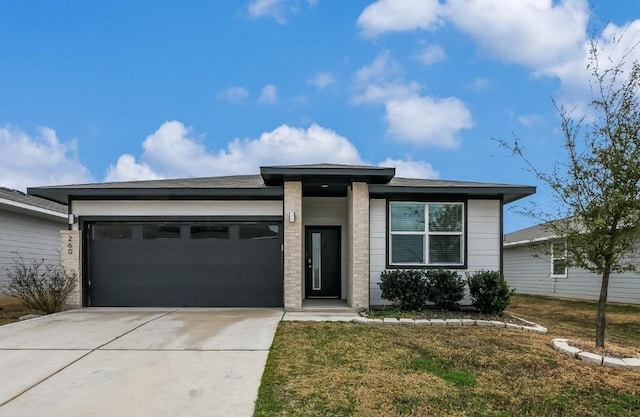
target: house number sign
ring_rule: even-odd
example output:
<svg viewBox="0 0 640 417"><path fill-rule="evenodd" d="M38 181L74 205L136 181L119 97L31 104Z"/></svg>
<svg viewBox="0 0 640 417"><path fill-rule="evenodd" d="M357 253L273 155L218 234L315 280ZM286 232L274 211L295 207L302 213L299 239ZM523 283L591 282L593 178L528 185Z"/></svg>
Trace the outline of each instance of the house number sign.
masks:
<svg viewBox="0 0 640 417"><path fill-rule="evenodd" d="M72 235L68 235L67 251L69 255L73 254L73 237Z"/></svg>

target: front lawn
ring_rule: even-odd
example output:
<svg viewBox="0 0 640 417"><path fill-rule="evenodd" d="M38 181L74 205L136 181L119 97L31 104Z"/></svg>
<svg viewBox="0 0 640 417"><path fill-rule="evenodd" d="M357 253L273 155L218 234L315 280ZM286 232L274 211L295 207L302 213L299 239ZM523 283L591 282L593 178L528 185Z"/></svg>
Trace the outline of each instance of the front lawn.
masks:
<svg viewBox="0 0 640 417"><path fill-rule="evenodd" d="M551 338L561 336L590 337L591 316L583 318L589 312L590 304L516 296L510 309L515 314L549 327L549 334L544 335L493 328L418 327L414 326L371 326L348 323L280 323L270 354L257 401L255 416L578 416L640 416L640 372L591 366L558 353L549 346ZM619 343L638 345L637 335L626 335L640 332L640 307L614 307L611 314L612 324L609 334ZM565 322L575 314L581 319L577 325Z"/></svg>

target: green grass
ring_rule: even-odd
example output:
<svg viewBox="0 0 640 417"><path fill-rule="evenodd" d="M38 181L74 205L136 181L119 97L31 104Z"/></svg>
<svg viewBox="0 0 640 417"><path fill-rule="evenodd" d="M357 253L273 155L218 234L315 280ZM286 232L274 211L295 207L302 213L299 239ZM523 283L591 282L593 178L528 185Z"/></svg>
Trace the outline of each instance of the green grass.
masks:
<svg viewBox="0 0 640 417"><path fill-rule="evenodd" d="M554 351L550 346L550 338L560 336L576 337L589 334L590 318L579 317L579 325L562 320L590 313L593 306L587 303L516 296L511 307L525 318L534 320L553 329L551 334L543 335L493 328L481 328L398 326L370 326L347 323L280 323L268 360L256 405L255 416L501 416L640 416L640 372L598 367L583 363ZM638 340L634 333L629 339L624 335L637 331L640 307L615 306L612 310L613 329L609 332L611 337L631 346ZM532 306L532 317L525 314L528 306Z"/></svg>

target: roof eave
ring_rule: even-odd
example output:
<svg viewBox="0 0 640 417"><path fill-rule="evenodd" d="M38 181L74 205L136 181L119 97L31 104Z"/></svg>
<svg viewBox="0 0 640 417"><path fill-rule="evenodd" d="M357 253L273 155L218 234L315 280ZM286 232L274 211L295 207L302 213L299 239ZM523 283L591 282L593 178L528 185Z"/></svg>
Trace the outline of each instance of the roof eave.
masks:
<svg viewBox="0 0 640 417"><path fill-rule="evenodd" d="M229 198L238 199L243 198L278 199L283 197L283 189L279 187L251 188L107 188L71 188L40 187L27 189L29 194L67 205L70 199L153 199L163 199L184 198L188 199L211 198Z"/></svg>
<svg viewBox="0 0 640 417"><path fill-rule="evenodd" d="M0 198L0 206L4 207L11 211L48 218L58 220L67 219L67 214L56 211L23 203L3 198Z"/></svg>
<svg viewBox="0 0 640 417"><path fill-rule="evenodd" d="M510 203L534 194L536 191L536 187L520 186L508 187L438 187L400 186L388 185L370 185L369 190L370 194L388 195L389 194L457 194L477 196L502 196L505 204Z"/></svg>

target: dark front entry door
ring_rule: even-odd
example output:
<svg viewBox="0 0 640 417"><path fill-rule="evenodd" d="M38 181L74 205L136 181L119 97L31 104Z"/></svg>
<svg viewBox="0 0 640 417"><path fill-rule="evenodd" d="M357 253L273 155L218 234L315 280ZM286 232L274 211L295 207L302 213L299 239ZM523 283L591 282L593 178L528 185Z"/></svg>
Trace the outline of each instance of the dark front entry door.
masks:
<svg viewBox="0 0 640 417"><path fill-rule="evenodd" d="M341 249L340 245L341 237L341 231L340 226L331 226L319 227L311 226L306 228L306 285L306 298L340 298L341 280Z"/></svg>

